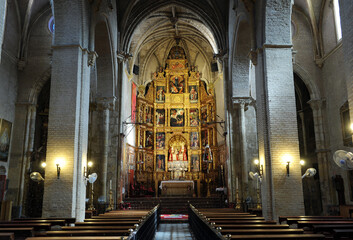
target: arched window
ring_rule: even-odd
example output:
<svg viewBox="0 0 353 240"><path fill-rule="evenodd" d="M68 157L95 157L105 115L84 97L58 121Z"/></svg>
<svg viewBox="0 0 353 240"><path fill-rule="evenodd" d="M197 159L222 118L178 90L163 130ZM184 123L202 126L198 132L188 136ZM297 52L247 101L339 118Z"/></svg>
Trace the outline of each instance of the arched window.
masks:
<svg viewBox="0 0 353 240"><path fill-rule="evenodd" d="M334 18L335 23L336 35L337 41L340 41L342 37L341 23L340 18L339 4L338 0L333 0L333 4Z"/></svg>
<svg viewBox="0 0 353 240"><path fill-rule="evenodd" d="M55 26L54 17L53 16L49 19L48 24L48 28L51 33L54 34Z"/></svg>

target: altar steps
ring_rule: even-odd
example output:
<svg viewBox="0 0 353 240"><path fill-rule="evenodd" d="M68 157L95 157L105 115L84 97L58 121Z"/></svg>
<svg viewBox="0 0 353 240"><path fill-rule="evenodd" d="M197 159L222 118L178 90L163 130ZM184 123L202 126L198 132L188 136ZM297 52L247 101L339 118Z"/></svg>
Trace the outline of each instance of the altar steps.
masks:
<svg viewBox="0 0 353 240"><path fill-rule="evenodd" d="M132 209L151 209L154 205L160 204L161 208L161 214L187 214L187 208L188 204L191 204L197 208L219 208L224 207L220 197L199 198L185 197L165 197L155 198L149 197L151 198L128 198L123 201L126 203L130 203Z"/></svg>

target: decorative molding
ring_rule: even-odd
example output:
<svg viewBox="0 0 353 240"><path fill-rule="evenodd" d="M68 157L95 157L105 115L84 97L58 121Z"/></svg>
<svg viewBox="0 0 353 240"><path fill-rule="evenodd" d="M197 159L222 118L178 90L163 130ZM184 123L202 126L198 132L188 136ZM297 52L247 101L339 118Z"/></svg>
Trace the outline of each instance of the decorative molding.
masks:
<svg viewBox="0 0 353 240"><path fill-rule="evenodd" d="M119 62L126 62L124 61L128 60L132 57L134 56L130 53L122 51L118 51L120 52L117 52L117 57Z"/></svg>
<svg viewBox="0 0 353 240"><path fill-rule="evenodd" d="M113 111L114 109L117 98L115 97L105 97L101 98L98 98L97 101L97 106L98 110L109 110Z"/></svg>
<svg viewBox="0 0 353 240"><path fill-rule="evenodd" d="M97 52L93 51L88 51L88 56L87 65L91 67L92 65L93 67L96 61L96 59L98 56Z"/></svg>

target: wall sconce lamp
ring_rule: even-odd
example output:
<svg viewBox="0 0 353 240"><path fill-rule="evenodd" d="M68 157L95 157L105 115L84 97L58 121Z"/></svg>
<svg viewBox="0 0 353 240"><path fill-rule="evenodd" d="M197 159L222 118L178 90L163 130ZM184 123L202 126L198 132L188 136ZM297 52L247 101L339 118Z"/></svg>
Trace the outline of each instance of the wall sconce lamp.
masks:
<svg viewBox="0 0 353 240"><path fill-rule="evenodd" d="M42 162L41 165L42 168L45 168L46 166L46 162Z"/></svg>
<svg viewBox="0 0 353 240"><path fill-rule="evenodd" d="M89 173L90 175L91 169L92 165L93 167L93 162L92 161L88 161L87 164L87 170L86 172L86 167L84 167L84 176L87 180Z"/></svg>
<svg viewBox="0 0 353 240"><path fill-rule="evenodd" d="M261 164L260 166L260 162L257 158L256 160L255 158L254 163L256 167L256 170L259 174L260 178L263 174L263 165Z"/></svg>
<svg viewBox="0 0 353 240"><path fill-rule="evenodd" d="M57 158L55 162L57 169L57 179L60 179L61 166L63 165L64 159L62 158Z"/></svg>
<svg viewBox="0 0 353 240"><path fill-rule="evenodd" d="M353 123L351 123L350 126L351 131L353 132Z"/></svg>

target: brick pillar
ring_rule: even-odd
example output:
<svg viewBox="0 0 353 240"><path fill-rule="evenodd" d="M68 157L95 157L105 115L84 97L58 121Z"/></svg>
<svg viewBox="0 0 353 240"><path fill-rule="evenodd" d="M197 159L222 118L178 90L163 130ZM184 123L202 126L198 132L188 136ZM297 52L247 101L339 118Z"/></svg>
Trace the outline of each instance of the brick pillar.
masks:
<svg viewBox="0 0 353 240"><path fill-rule="evenodd" d="M46 169L43 202L43 217L76 217L76 221L83 221L84 217L86 190L84 174L84 168L87 164L88 123L89 119L89 91L90 87L89 72L89 66L87 46L88 40L87 10L89 6L84 0L70 1L53 0L53 5L55 21L55 33L53 46L51 87L48 132ZM60 177L60 179L57 178L57 168L56 163L58 159L62 159Z"/></svg>
<svg viewBox="0 0 353 240"><path fill-rule="evenodd" d="M258 63L256 67L256 81L258 132L259 146L259 156L260 164L264 164L264 173L262 185L262 196L263 214L266 219L273 219L277 220L279 215L304 215L304 209L299 148L296 113L295 96L292 62L292 46L290 34L291 20L291 1L285 0L269 0L265 1L257 2L258 6L262 11L264 22L258 21L258 25L264 24L257 34L258 40ZM286 159L290 160L290 175L287 177L286 168Z"/></svg>
<svg viewBox="0 0 353 240"><path fill-rule="evenodd" d="M352 49L353 43L353 20L351 16L353 11L353 2L351 1L340 0L339 3L340 7L340 11L342 31L342 41L343 53L345 61L344 60L345 68L345 75L347 87L348 98L350 117L351 122L353 122L353 47Z"/></svg>

